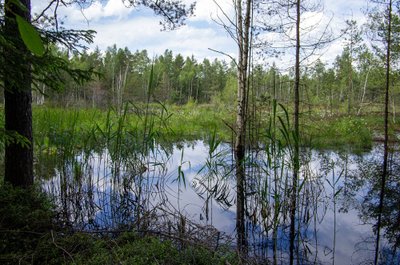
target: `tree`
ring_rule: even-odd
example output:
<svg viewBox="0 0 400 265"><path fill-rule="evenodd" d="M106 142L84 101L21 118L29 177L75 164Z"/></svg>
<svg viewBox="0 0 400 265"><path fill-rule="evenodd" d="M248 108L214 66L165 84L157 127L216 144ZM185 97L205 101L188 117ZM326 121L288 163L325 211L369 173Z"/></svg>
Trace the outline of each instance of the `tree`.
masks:
<svg viewBox="0 0 400 265"><path fill-rule="evenodd" d="M348 84L348 91L347 95L348 99L348 114L351 114L352 108L352 102L354 98L354 94L353 65L354 55L360 51L361 43L362 40L361 35L362 32L358 29L357 22L354 20L346 20L347 28L345 31L346 49L348 52L348 69L347 73L348 77L347 76Z"/></svg>
<svg viewBox="0 0 400 265"><path fill-rule="evenodd" d="M245 230L245 184L246 180L245 163L245 146L248 99L249 77L249 65L252 36L251 28L254 4L252 0L240 0L232 2L235 13L235 19L230 18L227 14L216 1L214 1L224 16L225 20L219 17L219 21L215 21L223 26L227 32L237 44L238 52L238 58L236 62L237 78L237 91L236 120L234 146L235 169L236 185L236 222L237 244L237 249L239 253L246 255L247 251L247 242Z"/></svg>
<svg viewBox="0 0 400 265"><path fill-rule="evenodd" d="M348 47L345 47L340 55L337 56L334 63L336 72L336 84L338 88L338 101L341 102L345 102L346 96L350 97L350 90L349 86L350 80L350 75L349 73L353 71L350 56L350 52ZM348 104L350 104L349 102L348 100Z"/></svg>
<svg viewBox="0 0 400 265"><path fill-rule="evenodd" d="M295 229L296 219L296 212L298 188L298 183L300 164L300 155L299 140L300 136L299 121L299 110L300 100L299 96L300 84L300 44L301 46L300 37L300 17L301 1L297 0L295 4L296 8L295 25L296 25L295 66L294 98L294 131L295 139L294 143L293 166L293 175L292 190L290 212L290 221L291 219L290 228L290 265L293 265L294 261L294 253L295 249L294 242L296 235Z"/></svg>
<svg viewBox="0 0 400 265"><path fill-rule="evenodd" d="M384 92L385 96L384 105L384 147L382 171L380 187L380 194L377 218L376 233L376 240L374 264L378 264L379 259L380 231L382 223L382 214L384 205L386 180L388 176L389 134L389 91L390 87L392 63L399 58L398 47L400 39L399 32L400 25L399 18L393 10L395 7L399 7L400 2L391 0L377 1L371 0L372 3L375 3L375 7L369 12L369 23L370 31L373 43L373 47L375 51L385 64L385 79Z"/></svg>
<svg viewBox="0 0 400 265"><path fill-rule="evenodd" d="M195 1L187 7L181 0L128 0L132 7L135 7L141 5L149 8L153 10L155 14L163 18L163 21L160 21L160 25L162 25L164 29L173 29L178 27L184 24L185 18L192 15L195 7Z"/></svg>
<svg viewBox="0 0 400 265"><path fill-rule="evenodd" d="M362 45L358 54L357 58L358 66L358 70L360 78L360 82L362 86L360 93L359 105L357 113L357 115L360 115L366 96L367 92L367 88L370 82L370 80L371 72L375 72L372 70L379 70L379 64L376 57L368 48L366 45Z"/></svg>
<svg viewBox="0 0 400 265"><path fill-rule="evenodd" d="M63 40L64 45L79 46L79 40L90 41L92 37L92 32L68 31L55 32L50 30L35 29L31 24L30 1L21 1L11 0L3 2L1 22L1 55L2 65L0 73L4 88L5 111L5 169L4 180L14 186L27 187L33 185L33 149L32 126L32 111L31 107L32 99L31 86L41 90L38 86L39 82L54 88L62 87L61 75L66 72L77 81L88 79L88 73L69 68L66 60L53 56L49 50L50 44ZM48 49L44 49L43 41ZM47 22L47 18L42 19Z"/></svg>
<svg viewBox="0 0 400 265"><path fill-rule="evenodd" d="M259 40L259 45L270 53L277 52L294 51L295 61L293 67L294 74L293 91L294 96L293 131L293 151L292 155L293 173L291 192L290 213L290 233L289 238L290 264L292 265L294 261L295 243L295 239L297 235L295 227L296 221L296 211L298 191L298 184L300 164L300 101L301 79L301 64L305 61L310 61L317 51L331 41L329 22L318 21L322 23L315 23L315 21L309 26L301 27L306 24L304 13L312 13L323 12L322 6L317 1L299 0L292 0L288 1L280 0L275 1L263 1L260 5L260 13L265 15L264 21L260 21L260 29L275 33L279 37L274 40L262 39ZM264 35L260 34L261 38Z"/></svg>
<svg viewBox="0 0 400 265"><path fill-rule="evenodd" d="M1 77L4 81L5 109L5 128L6 134L18 135L6 144L5 157L5 180L15 186L27 187L33 184L33 149L32 126L32 114L31 105L32 99L31 86L35 85L35 81L40 81L54 88L61 85L61 74L66 71L76 81L88 80L92 75L84 71L75 70L68 67L68 62L45 53L42 49L42 41L35 42L27 38L26 29L32 29L31 18L31 5L30 0L5 0L4 5L4 15L2 32L0 40L2 62ZM57 9L59 5L68 5L62 0L53 0L33 22L44 21L46 26L55 25L51 30L32 30L28 32L36 36L40 32L42 36L41 40L47 44L56 43L63 45L70 49L83 48L79 41L90 42L93 36L93 31L67 30L59 30L57 16ZM170 1L164 0L160 1L130 0L131 5L143 5L149 7L157 14L162 16L165 20L163 24L166 28L173 28L182 24L185 17L193 13L194 3L188 8L179 1ZM78 2L85 5L93 1L82 0L74 0L67 4ZM51 9L52 5L54 12L52 17L44 14ZM30 53L40 45L40 53L32 54Z"/></svg>
<svg viewBox="0 0 400 265"><path fill-rule="evenodd" d="M236 211L236 218L237 242L239 253L245 253L247 242L245 234L245 166L245 148L246 126L246 118L248 83L249 59L251 41L250 32L251 20L253 5L253 0L247 0L242 3L242 1L235 1L236 25L236 39L238 46L237 79L238 78L237 102L236 125L236 134L234 146L236 185L237 198L236 202L237 206Z"/></svg>
<svg viewBox="0 0 400 265"><path fill-rule="evenodd" d="M29 23L31 19L30 12L30 0L20 0L21 6L17 5L15 1L6 0L4 6L4 37L8 44L4 46L3 54L3 71L5 107L5 131L16 133L24 138L23 144L15 140L6 144L5 151L5 181L10 183L15 186L27 187L33 184L33 149L32 126L32 115L31 104L32 100L31 87L32 78L31 73L30 52L25 45L18 30L16 18L18 16L22 17Z"/></svg>
<svg viewBox="0 0 400 265"><path fill-rule="evenodd" d="M172 95L172 101L179 101L179 92L178 88L173 87L174 79L173 81L174 75L174 71L173 66L174 58L171 50L165 50L163 55L161 55L155 60L154 67L154 74L157 86L156 89L157 100L163 101L168 99Z"/></svg>
<svg viewBox="0 0 400 265"><path fill-rule="evenodd" d="M146 90L148 86L148 78L151 61L146 50L139 51L137 50L132 57L132 72L130 73L128 87L128 93L129 93L128 97L135 101L139 100L144 101L146 100Z"/></svg>
<svg viewBox="0 0 400 265"><path fill-rule="evenodd" d="M106 54L104 61L105 61L106 70L104 74L108 84L107 85L111 90L109 91L111 104L112 105L117 107L117 109L122 109L123 98L127 82L127 77L131 67L131 60L132 56L130 51L126 47L125 49L117 48L115 44L113 46L108 48Z"/></svg>

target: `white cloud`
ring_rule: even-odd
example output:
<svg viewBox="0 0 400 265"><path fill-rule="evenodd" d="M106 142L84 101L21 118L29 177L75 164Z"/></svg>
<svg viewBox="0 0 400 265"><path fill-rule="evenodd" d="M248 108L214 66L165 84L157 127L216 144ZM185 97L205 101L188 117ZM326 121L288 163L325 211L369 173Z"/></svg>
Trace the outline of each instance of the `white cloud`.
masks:
<svg viewBox="0 0 400 265"><path fill-rule="evenodd" d="M59 17L65 17L65 28L93 29L97 32L94 43L90 48L92 49L96 46L103 50L114 44L121 48L127 47L132 51L146 49L150 55L160 55L167 49L172 50L175 54L179 53L185 56L190 56L194 55L199 61L206 57L212 59L217 57L228 60L228 57L222 55L211 51L208 48L219 50L234 56L236 52L233 41L229 38L222 28L216 25L211 19L210 14L217 11L218 9L213 0L202 0L198 1L198 8L195 12L196 17L192 17L187 20L187 25L173 31L161 31L162 27L158 22L163 19L154 15L153 16L152 11L141 8L126 7L122 0L110 0L106 3L96 2L83 10L78 6L71 6L60 9ZM226 0L217 2L229 12L230 0ZM192 1L186 0L189 4Z"/></svg>
<svg viewBox="0 0 400 265"><path fill-rule="evenodd" d="M220 50L230 53L233 53L231 41L226 35L213 28L198 28L188 25L176 30L168 32L160 31L160 26L157 19L152 17L140 17L118 22L118 27L113 23L93 24L93 29L97 30L100 34L96 35L95 43L103 50L116 43L118 47L128 47L131 51L144 49L148 50L149 54L157 55L161 54L167 49L172 50L175 54L180 53L184 56L189 56L193 55L201 61L204 57L221 57L220 54L210 52L209 48Z"/></svg>
<svg viewBox="0 0 400 265"><path fill-rule="evenodd" d="M234 12L232 1L228 0L200 0L196 2L196 6L194 16L189 19L191 21L206 21L210 23L214 23L213 20L218 18L218 16L222 18L224 13L233 18ZM185 3L189 4L193 1L190 0L186 0Z"/></svg>
<svg viewBox="0 0 400 265"><path fill-rule="evenodd" d="M362 16L362 9L367 7L366 6L368 1L362 0L326 0L324 4L325 8L326 11L331 12L336 16L334 17L346 17L348 18L353 16L356 18Z"/></svg>
<svg viewBox="0 0 400 265"><path fill-rule="evenodd" d="M129 7L129 3L125 3L125 1L121 0L110 0L104 4L99 1L95 2L88 7L84 8L80 8L80 7L76 5L72 7L70 6L63 9L63 11L67 17L71 22L79 22L84 20L88 20L90 22L112 17L118 20L127 19L129 15L133 10L133 8Z"/></svg>
<svg viewBox="0 0 400 265"><path fill-rule="evenodd" d="M187 20L187 25L177 30L168 32L161 32L159 22L162 18L154 16L151 11L144 8L133 7L127 8L123 0L110 0L108 1L96 1L91 5L83 10L78 6L71 6L61 9L59 17L65 17L65 28L94 29L97 33L93 47L97 45L102 49L115 44L119 47L127 47L133 51L137 49L147 49L150 55L159 55L169 48L175 54L180 53L185 56L194 55L199 61L205 57L229 59L220 54L211 51L207 48L210 48L227 53L235 57L237 50L234 42L220 26L213 22L212 18L225 17L213 0L197 0L195 15ZM335 17L332 24L335 31L339 31L344 24L344 19L355 18L360 24L365 20L360 8L366 5L364 0L325 0L325 15L322 19L324 21L334 13ZM215 0L233 21L234 15L232 0ZM32 0L33 11L37 13L46 6L46 1ZM342 46L336 42L334 46L324 57L333 59ZM306 22L305 26L315 24L322 18L320 13ZM184 0L189 5L194 0Z"/></svg>

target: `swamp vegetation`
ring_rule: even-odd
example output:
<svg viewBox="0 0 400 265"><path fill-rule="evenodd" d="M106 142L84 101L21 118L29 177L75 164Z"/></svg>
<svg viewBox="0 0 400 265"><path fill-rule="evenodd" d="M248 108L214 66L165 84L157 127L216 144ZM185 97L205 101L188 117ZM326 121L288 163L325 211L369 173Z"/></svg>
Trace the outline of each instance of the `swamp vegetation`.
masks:
<svg viewBox="0 0 400 265"><path fill-rule="evenodd" d="M11 225L4 239L29 240L22 252L14 252L18 248L4 248L5 253L14 253L1 257L4 262L14 263L17 259L27 263L41 263L45 257L51 263L97 264L118 260L122 262L138 264L156 263L167 264L208 264L206 257L212 257L212 263L237 262L236 253L230 248L235 240L234 207L235 202L234 163L231 145L232 131L226 124L233 120L234 115L221 106L188 104L179 106L156 104L142 105L127 103L121 111L84 108L69 109L39 106L33 108L34 143L36 183L48 194L44 208L32 201L37 210L19 209L15 200L5 195L4 212L14 207L22 220L28 222L16 232ZM300 234L296 244L296 257L303 263L323 263L335 260L339 264L350 259L358 263L367 262L373 253L373 227L379 183L375 176L379 172L381 144L372 139L379 133L377 125L379 118L372 114L360 117L338 117L320 122L318 127L304 126L303 131L311 138L302 148L300 183L297 230ZM287 249L288 239L290 167L292 151L290 145L291 137L287 132L290 122L287 110L275 102L265 110L259 109L262 118L258 121L260 132L246 154L246 234L249 256L247 263L256 263L267 260L280 265L288 262ZM384 216L385 242L388 264L399 258L389 253L396 253L398 230L396 224L396 201L388 202ZM393 144L389 182L394 186L388 190L388 200L396 200L399 191L396 182L398 154ZM43 221L44 228L30 228L37 223L25 216L25 212L32 213L33 217ZM18 217L11 216L2 223L3 228L15 223L10 220ZM24 233L30 231L41 237L30 240ZM349 131L361 137L346 137ZM12 194L7 187L5 194ZM316 143L311 149L309 143Z"/></svg>
<svg viewBox="0 0 400 265"><path fill-rule="evenodd" d="M331 66L319 59L308 63L315 51L332 41L323 31L317 43L306 43L308 33L302 27L307 12L316 12L316 5L308 5L313 1L233 1L235 17L219 21L238 46L238 60L197 61L194 56L185 58L168 50L150 60L146 50L133 52L113 46L104 51L97 49L88 52L80 42L90 43L93 39L93 31L77 31L58 28L57 16L47 16L45 11L32 20L29 0L9 0L0 3L1 87L4 91L1 107L0 156L1 177L0 192L0 264L346 264L399 264L400 257L399 119L397 113L400 97L398 68L400 32L399 1L372 1L374 8L367 10L368 22L362 27L355 21L346 21L347 27L343 32L344 47ZM294 52L294 65L286 69L261 62L265 41L258 39L262 29L278 34L292 45L284 48ZM187 7L179 1L132 1L151 9L166 20L162 24L174 28L183 23L184 18L193 14L194 4ZM369 43L360 37L370 35ZM57 6L64 1L51 1ZM268 24L280 20L280 25Z"/></svg>

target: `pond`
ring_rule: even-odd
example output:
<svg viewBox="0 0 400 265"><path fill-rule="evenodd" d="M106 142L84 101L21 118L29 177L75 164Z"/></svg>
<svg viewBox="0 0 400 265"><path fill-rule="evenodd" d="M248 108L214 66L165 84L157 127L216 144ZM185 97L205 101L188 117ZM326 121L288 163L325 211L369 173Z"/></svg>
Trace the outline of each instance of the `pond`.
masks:
<svg viewBox="0 0 400 265"><path fill-rule="evenodd" d="M157 144L143 152L125 152L123 156L106 149L65 156L49 151L40 153L35 171L46 191L54 196L64 222L81 230L108 232L135 229L140 232L151 232L168 236L184 236L216 247L224 243L234 245L236 216L234 171L232 150L230 144L198 141L161 145ZM377 144L370 152L356 155L345 152L302 150L298 202L296 217L296 258L300 264L368 264L374 260L376 212L379 198L379 187L382 147ZM250 255L279 264L287 264L289 256L289 235L290 223L289 210L291 174L290 150L264 147L248 152L246 160L246 230ZM381 260L384 264L399 264L400 213L399 152L392 152L390 159L390 173L382 225Z"/></svg>

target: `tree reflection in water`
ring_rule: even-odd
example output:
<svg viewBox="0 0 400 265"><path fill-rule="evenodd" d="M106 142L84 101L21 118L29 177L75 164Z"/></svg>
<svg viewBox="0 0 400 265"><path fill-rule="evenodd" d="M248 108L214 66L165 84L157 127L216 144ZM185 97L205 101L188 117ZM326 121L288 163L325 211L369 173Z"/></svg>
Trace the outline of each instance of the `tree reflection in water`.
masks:
<svg viewBox="0 0 400 265"><path fill-rule="evenodd" d="M44 188L55 197L65 221L78 229L111 231L109 230L134 229L140 231L154 231L164 234L197 238L218 247L224 238L227 242L234 239L234 184L232 180L232 161L229 144L223 144L212 148L202 141L165 147L165 151L120 157L121 161L115 161L106 150L102 153L78 154L63 160L44 153L36 167L36 174L42 176ZM372 228L376 223L380 187L381 151L377 147L370 153L359 156L345 153L303 150L297 216L296 258L299 264L372 264L374 251L374 238ZM249 240L249 253L273 264L287 264L289 251L288 236L289 231L288 204L290 185L288 180L291 176L289 159L284 149L271 160L259 149L250 155L247 163L246 210L246 232ZM400 224L400 161L399 152L393 152L390 162L390 173L387 184L382 223L383 241L380 260L382 264L399 264ZM186 188L177 181L178 167L186 181Z"/></svg>
<svg viewBox="0 0 400 265"><path fill-rule="evenodd" d="M381 227L382 232L381 246L379 252L379 264L400 264L400 255L399 251L400 243L400 152L392 150L389 157L388 174L385 189L385 194L382 212ZM357 207L361 219L365 223L372 224L375 235L377 231L377 220L379 212L379 201L381 186L382 164L381 158L383 150L379 150L375 154L368 156L358 158L357 165L357 170L354 171L348 186L353 191L346 194L345 200L354 201L354 197L356 193L363 193L360 203ZM371 248L371 243L376 244L375 239L367 238L365 242L360 242L359 248L363 248L369 246L370 251L374 252L375 250ZM365 260L368 262L372 264L372 260Z"/></svg>

